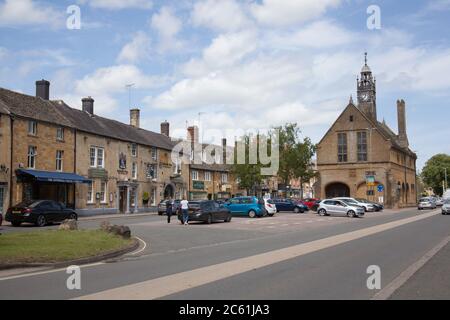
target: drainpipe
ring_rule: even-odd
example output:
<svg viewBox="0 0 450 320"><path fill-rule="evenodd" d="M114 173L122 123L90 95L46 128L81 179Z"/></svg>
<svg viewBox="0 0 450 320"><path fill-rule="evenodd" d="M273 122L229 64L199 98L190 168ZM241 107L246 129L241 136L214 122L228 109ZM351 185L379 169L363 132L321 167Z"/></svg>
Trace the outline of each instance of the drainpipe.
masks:
<svg viewBox="0 0 450 320"><path fill-rule="evenodd" d="M13 131L14 119L13 115L10 115L10 162L10 172L9 191L9 206L10 208L13 204L13 192L12 188L13 174L13 156L14 152L13 147L14 149L13 138Z"/></svg>
<svg viewBox="0 0 450 320"><path fill-rule="evenodd" d="M77 129L74 129L74 170L74 174L78 173L77 172L77 168L76 166L77 160ZM74 209L75 211L77 207L76 204L76 184L73 184L73 197L74 205Z"/></svg>

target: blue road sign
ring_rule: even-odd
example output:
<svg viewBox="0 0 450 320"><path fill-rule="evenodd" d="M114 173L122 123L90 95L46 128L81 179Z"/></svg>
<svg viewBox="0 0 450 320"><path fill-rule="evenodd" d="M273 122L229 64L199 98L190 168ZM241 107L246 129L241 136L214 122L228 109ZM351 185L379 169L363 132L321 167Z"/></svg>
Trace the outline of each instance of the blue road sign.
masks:
<svg viewBox="0 0 450 320"><path fill-rule="evenodd" d="M380 193L384 191L384 186L382 185L378 185L377 190L378 188L378 192L380 192Z"/></svg>

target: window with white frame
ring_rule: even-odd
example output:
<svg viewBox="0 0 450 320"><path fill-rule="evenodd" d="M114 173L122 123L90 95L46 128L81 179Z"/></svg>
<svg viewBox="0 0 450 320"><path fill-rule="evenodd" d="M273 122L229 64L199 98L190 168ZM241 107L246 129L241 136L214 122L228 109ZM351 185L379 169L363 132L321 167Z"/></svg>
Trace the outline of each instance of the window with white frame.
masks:
<svg viewBox="0 0 450 320"><path fill-rule="evenodd" d="M198 179L198 171L193 170L191 173L192 177L192 180L197 181Z"/></svg>
<svg viewBox="0 0 450 320"><path fill-rule="evenodd" d="M58 127L57 130L57 140L61 140L60 141L64 140L64 128L60 127Z"/></svg>
<svg viewBox="0 0 450 320"><path fill-rule="evenodd" d="M150 179L156 179L157 177L157 169L155 165L153 164L147 164L146 177Z"/></svg>
<svg viewBox="0 0 450 320"><path fill-rule="evenodd" d="M137 144L133 143L131 146L131 153L132 157L137 157Z"/></svg>
<svg viewBox="0 0 450 320"><path fill-rule="evenodd" d="M102 203L106 203L107 201L106 197L107 193L106 194L107 187L107 183L102 181L101 183L100 194L100 199Z"/></svg>
<svg viewBox="0 0 450 320"><path fill-rule="evenodd" d="M94 186L93 181L92 181L87 184L88 189L87 196L87 202L89 203L93 203L94 201Z"/></svg>
<svg viewBox="0 0 450 320"><path fill-rule="evenodd" d="M28 149L28 162L27 164L28 168L34 169L36 165L37 147L35 146L29 146Z"/></svg>
<svg viewBox="0 0 450 320"><path fill-rule="evenodd" d="M35 121L30 120L28 123L28 134L32 135L36 135L37 133L37 122Z"/></svg>
<svg viewBox="0 0 450 320"><path fill-rule="evenodd" d="M228 181L228 174L226 173L222 173L221 176L221 182L223 183L227 183Z"/></svg>
<svg viewBox="0 0 450 320"><path fill-rule="evenodd" d="M133 162L132 165L132 179L137 179L137 163Z"/></svg>
<svg viewBox="0 0 450 320"><path fill-rule="evenodd" d="M157 152L158 154L157 149L156 147L152 147L151 150L151 155L152 159L156 161L157 159Z"/></svg>
<svg viewBox="0 0 450 320"><path fill-rule="evenodd" d="M104 149L99 147L90 147L90 167L104 168Z"/></svg>
<svg viewBox="0 0 450 320"><path fill-rule="evenodd" d="M207 171L205 171L204 174L204 180L209 182L210 180L211 182L211 172Z"/></svg>
<svg viewBox="0 0 450 320"><path fill-rule="evenodd" d="M63 159L64 151L60 150L57 150L56 153L56 171L63 171Z"/></svg>

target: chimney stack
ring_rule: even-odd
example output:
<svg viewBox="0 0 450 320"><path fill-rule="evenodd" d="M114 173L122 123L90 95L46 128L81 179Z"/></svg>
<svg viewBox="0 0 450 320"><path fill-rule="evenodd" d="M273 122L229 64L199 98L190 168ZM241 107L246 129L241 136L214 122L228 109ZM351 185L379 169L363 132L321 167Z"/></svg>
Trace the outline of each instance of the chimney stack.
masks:
<svg viewBox="0 0 450 320"><path fill-rule="evenodd" d="M189 142L195 143L199 143L199 131L198 126L189 126L187 130L187 138Z"/></svg>
<svg viewBox="0 0 450 320"><path fill-rule="evenodd" d="M137 128L140 128L140 109L135 108L130 110L130 125Z"/></svg>
<svg viewBox="0 0 450 320"><path fill-rule="evenodd" d="M42 79L43 80L36 81L36 97L39 97L45 100L49 100L49 96L50 82L46 80Z"/></svg>
<svg viewBox="0 0 450 320"><path fill-rule="evenodd" d="M228 139L224 138L222 140L222 150L223 148L222 163L225 164L226 164L227 152L227 140Z"/></svg>
<svg viewBox="0 0 450 320"><path fill-rule="evenodd" d="M90 97L84 98L82 100L82 110L92 115L94 114L94 100L93 98L89 96Z"/></svg>
<svg viewBox="0 0 450 320"><path fill-rule="evenodd" d="M400 146L405 148L409 147L408 136L407 138L406 127L406 111L405 102L403 99L397 101L398 124L398 138Z"/></svg>
<svg viewBox="0 0 450 320"><path fill-rule="evenodd" d="M161 134L166 136L169 137L170 137L170 125L168 121L167 123L167 120L161 123Z"/></svg>

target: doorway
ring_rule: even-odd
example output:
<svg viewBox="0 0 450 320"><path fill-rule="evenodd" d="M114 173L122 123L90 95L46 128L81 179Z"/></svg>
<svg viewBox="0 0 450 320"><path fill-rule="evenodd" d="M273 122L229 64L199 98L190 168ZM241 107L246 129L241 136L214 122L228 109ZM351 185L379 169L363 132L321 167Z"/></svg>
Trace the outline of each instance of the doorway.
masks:
<svg viewBox="0 0 450 320"><path fill-rule="evenodd" d="M325 194L326 192L326 198L345 197L350 197L350 189L346 184L342 183L332 183L326 187Z"/></svg>
<svg viewBox="0 0 450 320"><path fill-rule="evenodd" d="M119 187L119 209L120 213L126 213L127 207L127 187Z"/></svg>

